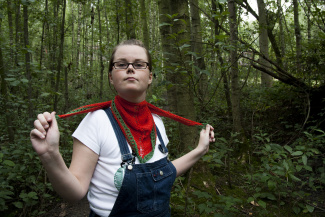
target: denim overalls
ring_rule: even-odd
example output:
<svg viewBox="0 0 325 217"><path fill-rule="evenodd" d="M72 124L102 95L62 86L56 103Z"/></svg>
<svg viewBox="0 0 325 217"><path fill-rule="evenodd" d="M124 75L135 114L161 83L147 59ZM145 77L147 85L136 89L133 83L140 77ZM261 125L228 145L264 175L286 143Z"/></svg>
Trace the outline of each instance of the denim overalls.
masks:
<svg viewBox="0 0 325 217"><path fill-rule="evenodd" d="M128 216L151 217L167 217L171 215L169 206L171 189L176 176L176 169L172 163L166 157L162 159L152 163L138 164L134 164L135 156L130 153L125 137L121 130L110 109L108 108L104 110L109 117L118 141L122 157L122 161L121 166L126 168L125 170L123 182L117 198L112 210L109 216L124 217ZM158 147L162 153L167 153L168 151L163 141L158 128L156 126L157 135L161 144ZM97 217L98 215L91 210L89 217Z"/></svg>

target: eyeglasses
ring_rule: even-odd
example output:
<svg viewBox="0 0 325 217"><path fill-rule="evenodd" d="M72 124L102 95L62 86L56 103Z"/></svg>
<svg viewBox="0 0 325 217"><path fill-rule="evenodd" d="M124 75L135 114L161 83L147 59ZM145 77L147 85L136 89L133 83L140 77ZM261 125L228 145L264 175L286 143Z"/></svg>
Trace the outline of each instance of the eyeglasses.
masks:
<svg viewBox="0 0 325 217"><path fill-rule="evenodd" d="M146 69L148 67L149 63L145 62L139 62L129 63L121 61L122 62L113 62L113 65L115 69L126 69L130 66L128 65L132 65L134 69Z"/></svg>

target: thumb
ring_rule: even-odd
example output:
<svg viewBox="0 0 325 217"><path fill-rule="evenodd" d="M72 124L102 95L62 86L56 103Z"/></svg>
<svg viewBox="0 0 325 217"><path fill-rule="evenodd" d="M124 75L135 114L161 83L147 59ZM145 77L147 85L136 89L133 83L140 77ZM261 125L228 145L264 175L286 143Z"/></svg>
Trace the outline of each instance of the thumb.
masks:
<svg viewBox="0 0 325 217"><path fill-rule="evenodd" d="M52 128L58 128L58 126L56 118L56 112L52 112L51 115L52 122L51 125Z"/></svg>

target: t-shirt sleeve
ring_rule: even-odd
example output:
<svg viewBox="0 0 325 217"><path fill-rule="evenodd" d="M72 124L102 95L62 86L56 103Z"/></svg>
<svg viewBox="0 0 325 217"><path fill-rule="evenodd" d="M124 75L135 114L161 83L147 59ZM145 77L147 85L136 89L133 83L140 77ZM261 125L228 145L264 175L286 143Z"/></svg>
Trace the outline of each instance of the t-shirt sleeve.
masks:
<svg viewBox="0 0 325 217"><path fill-rule="evenodd" d="M85 145L97 154L99 155L100 153L102 142L101 140L104 139L99 137L100 134L103 129L102 125L104 121L108 122L108 118L106 116L105 111L101 110L98 110L87 114L83 120L80 123L78 127L72 135L75 138Z"/></svg>

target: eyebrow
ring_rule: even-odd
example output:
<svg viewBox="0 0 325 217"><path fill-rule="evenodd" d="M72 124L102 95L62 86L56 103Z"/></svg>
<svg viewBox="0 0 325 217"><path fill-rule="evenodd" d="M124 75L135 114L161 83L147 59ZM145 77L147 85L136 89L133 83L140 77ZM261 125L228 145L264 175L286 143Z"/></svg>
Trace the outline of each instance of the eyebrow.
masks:
<svg viewBox="0 0 325 217"><path fill-rule="evenodd" d="M119 61L123 61L127 62L128 61L124 58L119 58L121 59L117 59L115 62ZM138 61L146 62L148 62L142 59L135 59L134 62L140 62Z"/></svg>

